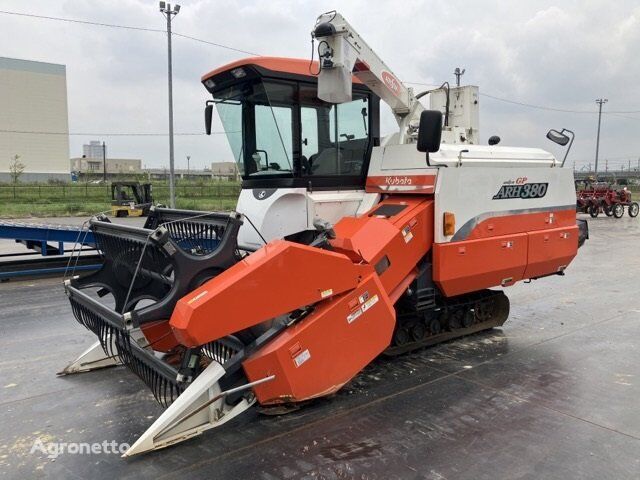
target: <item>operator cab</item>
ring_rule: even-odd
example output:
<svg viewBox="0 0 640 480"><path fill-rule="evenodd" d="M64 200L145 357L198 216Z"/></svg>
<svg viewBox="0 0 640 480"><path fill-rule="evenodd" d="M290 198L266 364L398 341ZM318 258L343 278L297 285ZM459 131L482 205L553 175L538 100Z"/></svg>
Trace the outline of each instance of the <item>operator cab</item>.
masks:
<svg viewBox="0 0 640 480"><path fill-rule="evenodd" d="M203 76L202 83L213 96L213 101L207 101L206 115L207 129L211 126L212 104L215 104L243 181L243 189L302 188L321 190L364 189L372 148L380 144L379 123L379 98L357 79L353 78L353 98L351 102L336 105L322 101L317 96L317 77L310 72L318 72L317 62L310 64L307 60L269 57L258 57L238 61L215 70Z"/></svg>

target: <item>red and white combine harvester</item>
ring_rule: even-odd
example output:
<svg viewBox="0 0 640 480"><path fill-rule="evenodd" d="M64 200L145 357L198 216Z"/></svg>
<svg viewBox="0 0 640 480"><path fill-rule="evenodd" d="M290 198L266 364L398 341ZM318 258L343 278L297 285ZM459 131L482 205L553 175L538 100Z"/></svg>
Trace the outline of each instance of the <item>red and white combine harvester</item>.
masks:
<svg viewBox="0 0 640 480"><path fill-rule="evenodd" d="M124 455L131 455L171 445L225 423L253 405L283 407L335 393L381 353L395 354L504 324L510 304L501 289L520 281L564 273L587 234L586 223L577 224L573 174L549 153L539 149L478 145L478 88L471 86L444 88L418 94L404 86L338 12L320 15L312 33L318 44L319 61L264 57L244 59L209 72L201 81L213 99L206 102L205 119L209 132L215 105L243 177L242 189L235 213L206 213L155 208L143 229L92 219L90 224L105 263L97 273L64 281L76 319L98 336L99 341L65 369L66 374L123 363L142 378L167 409ZM380 139L379 100L388 103L399 125L398 132ZM569 140L565 134L552 131L551 138L564 146ZM428 93L431 110L426 110L418 99Z"/></svg>

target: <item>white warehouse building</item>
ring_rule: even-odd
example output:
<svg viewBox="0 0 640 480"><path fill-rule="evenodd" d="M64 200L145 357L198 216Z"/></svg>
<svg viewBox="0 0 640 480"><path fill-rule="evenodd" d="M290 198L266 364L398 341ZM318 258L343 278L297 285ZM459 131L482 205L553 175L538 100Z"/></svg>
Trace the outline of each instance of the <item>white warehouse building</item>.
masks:
<svg viewBox="0 0 640 480"><path fill-rule="evenodd" d="M69 180L70 176L66 69L63 65L0 57L0 182L7 182L11 180L10 165L14 156L19 155L19 162L24 165L24 172L19 178L19 182L44 181L52 179Z"/></svg>

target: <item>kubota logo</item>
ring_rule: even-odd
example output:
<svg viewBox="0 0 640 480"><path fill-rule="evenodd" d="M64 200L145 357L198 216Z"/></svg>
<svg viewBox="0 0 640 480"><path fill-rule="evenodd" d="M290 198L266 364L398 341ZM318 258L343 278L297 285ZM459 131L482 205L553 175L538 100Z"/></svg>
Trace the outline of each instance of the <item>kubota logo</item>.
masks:
<svg viewBox="0 0 640 480"><path fill-rule="evenodd" d="M386 71L383 71L381 75L382 79L385 84L396 96L400 94L401 88L400 83L393 75Z"/></svg>
<svg viewBox="0 0 640 480"><path fill-rule="evenodd" d="M388 176L384 178L387 185L410 185L412 184L412 180L411 178L406 176L402 177L394 176Z"/></svg>

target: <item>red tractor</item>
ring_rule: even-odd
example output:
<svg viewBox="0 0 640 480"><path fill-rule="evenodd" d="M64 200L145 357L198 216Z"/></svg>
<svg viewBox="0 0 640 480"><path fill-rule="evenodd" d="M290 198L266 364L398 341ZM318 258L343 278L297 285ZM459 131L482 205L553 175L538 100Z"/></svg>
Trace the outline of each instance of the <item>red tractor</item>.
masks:
<svg viewBox="0 0 640 480"><path fill-rule="evenodd" d="M620 219L624 214L624 207L627 207L627 212L630 217L635 217L638 215L640 208L637 202L632 202L631 193L626 186L617 190L607 182L600 182L586 181L580 186L576 181L577 203L577 211L581 213L588 213L591 217L596 218L601 211L607 216L613 216Z"/></svg>

